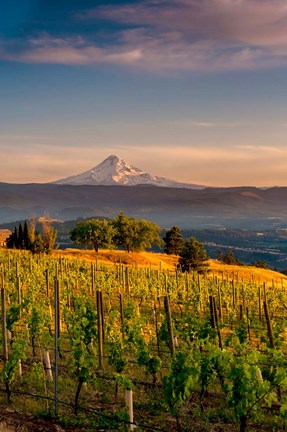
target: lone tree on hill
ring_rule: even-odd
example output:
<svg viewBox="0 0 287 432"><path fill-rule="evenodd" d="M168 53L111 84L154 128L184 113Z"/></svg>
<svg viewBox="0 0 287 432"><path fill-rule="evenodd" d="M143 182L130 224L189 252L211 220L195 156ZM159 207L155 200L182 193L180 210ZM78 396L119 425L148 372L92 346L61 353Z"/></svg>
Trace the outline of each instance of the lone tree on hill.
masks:
<svg viewBox="0 0 287 432"><path fill-rule="evenodd" d="M224 264L231 265L243 265L242 261L241 261L235 257L234 253L232 250L228 250L224 255L221 251L221 254L219 254L219 251L216 258Z"/></svg>
<svg viewBox="0 0 287 432"><path fill-rule="evenodd" d="M144 250L151 247L156 244L156 245L161 246L162 242L160 235L160 227L155 223L142 219L136 219L132 217L128 217L121 212L119 214L112 222L116 232L115 238L115 242L117 246L122 247L128 252L133 251L137 251Z"/></svg>
<svg viewBox="0 0 287 432"><path fill-rule="evenodd" d="M100 247L105 247L112 248L114 244L113 239L115 235L115 230L111 223L108 220L92 219L91 220L83 221L77 223L75 228L70 231L70 237L76 244L88 246L91 245L94 247L95 252L99 252L98 251Z"/></svg>
<svg viewBox="0 0 287 432"><path fill-rule="evenodd" d="M208 266L207 262L209 258L204 247L204 244L199 241L193 237L191 237L183 243L184 245L180 253L180 256L178 262L178 266L181 268L182 272L188 272L191 270L199 272L197 273L202 273L207 270Z"/></svg>
<svg viewBox="0 0 287 432"><path fill-rule="evenodd" d="M184 245L184 239L180 232L180 231L179 227L175 226L173 226L168 232L167 230L165 237L163 238L164 244L164 252L167 254L179 255Z"/></svg>

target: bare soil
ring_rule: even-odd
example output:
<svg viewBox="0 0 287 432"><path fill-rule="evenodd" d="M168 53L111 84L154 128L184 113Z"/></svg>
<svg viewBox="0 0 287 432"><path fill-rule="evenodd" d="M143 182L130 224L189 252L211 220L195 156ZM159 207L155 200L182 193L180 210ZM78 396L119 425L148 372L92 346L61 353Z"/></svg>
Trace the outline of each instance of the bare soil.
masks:
<svg viewBox="0 0 287 432"><path fill-rule="evenodd" d="M61 426L54 422L36 418L30 415L23 414L13 410L6 408L0 407L0 432L58 432L71 431L76 432L78 429L63 429Z"/></svg>

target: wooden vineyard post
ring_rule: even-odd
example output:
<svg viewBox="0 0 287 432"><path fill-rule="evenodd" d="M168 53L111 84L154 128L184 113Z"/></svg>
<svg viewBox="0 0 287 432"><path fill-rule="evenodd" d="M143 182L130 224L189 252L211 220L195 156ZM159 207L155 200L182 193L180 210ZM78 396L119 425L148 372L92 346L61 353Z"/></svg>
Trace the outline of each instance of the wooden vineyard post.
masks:
<svg viewBox="0 0 287 432"><path fill-rule="evenodd" d="M185 283L186 295L188 301L189 295L189 283L188 272L186 272L185 275Z"/></svg>
<svg viewBox="0 0 287 432"><path fill-rule="evenodd" d="M203 306L204 302L204 299L202 302L202 291L200 281L199 279L198 289L199 301L199 310L201 314L204 310Z"/></svg>
<svg viewBox="0 0 287 432"><path fill-rule="evenodd" d="M235 310L236 306L236 296L235 287L234 280L232 280L232 288L233 304L233 310Z"/></svg>
<svg viewBox="0 0 287 432"><path fill-rule="evenodd" d="M210 294L209 299L210 310L211 324L212 328L215 329L216 327L215 322L214 305L213 298Z"/></svg>
<svg viewBox="0 0 287 432"><path fill-rule="evenodd" d="M269 310L268 305L266 301L263 302L265 316L266 320L268 337L269 339L270 345L272 349L275 349L274 339L273 334L270 317L269 312Z"/></svg>
<svg viewBox="0 0 287 432"><path fill-rule="evenodd" d="M60 275L64 274L63 273L63 259L61 255L59 259L60 267Z"/></svg>
<svg viewBox="0 0 287 432"><path fill-rule="evenodd" d="M124 326L123 328L124 321L123 306L123 302L122 295L120 292L119 296L120 306L120 313L121 325L122 335L124 338Z"/></svg>
<svg viewBox="0 0 287 432"><path fill-rule="evenodd" d="M105 341L105 337L104 320L104 312L103 299L103 295L101 290L100 293L100 300L101 314L102 330L102 334L103 342Z"/></svg>
<svg viewBox="0 0 287 432"><path fill-rule="evenodd" d="M219 316L221 323L223 318L222 308L221 293L221 288L219 284L217 285L218 287L218 296L219 312Z"/></svg>
<svg viewBox="0 0 287 432"><path fill-rule="evenodd" d="M49 382L51 382L53 381L53 377L51 365L49 351L44 351L44 359L45 369L47 374L47 378Z"/></svg>
<svg viewBox="0 0 287 432"><path fill-rule="evenodd" d="M168 292L167 278L167 274L165 272L164 275L164 293L167 294Z"/></svg>
<svg viewBox="0 0 287 432"><path fill-rule="evenodd" d="M264 281L263 285L264 299L265 303L267 300L266 287L266 283Z"/></svg>
<svg viewBox="0 0 287 432"><path fill-rule="evenodd" d="M46 288L46 293L48 299L49 297L49 271L47 268L45 271Z"/></svg>
<svg viewBox="0 0 287 432"><path fill-rule="evenodd" d="M242 303L244 309L245 307L245 294L244 283L242 286Z"/></svg>
<svg viewBox="0 0 287 432"><path fill-rule="evenodd" d="M261 289L259 285L258 290L258 305L259 317L259 321L262 322L262 318L261 305Z"/></svg>
<svg viewBox="0 0 287 432"><path fill-rule="evenodd" d="M217 312L216 301L215 297L213 297L213 310L215 323L217 331L218 336L219 346L222 350L223 349L222 340L221 334L218 321L218 316Z"/></svg>
<svg viewBox="0 0 287 432"><path fill-rule="evenodd" d="M169 337L169 343L171 355L174 356L175 351L174 342L173 332L171 315L170 306L169 296L167 295L165 296L164 297L164 304L166 315L168 329Z"/></svg>
<svg viewBox="0 0 287 432"><path fill-rule="evenodd" d="M95 290L94 281L95 283L94 276L94 266L92 262L91 265L91 292L93 297Z"/></svg>
<svg viewBox="0 0 287 432"><path fill-rule="evenodd" d="M21 297L21 287L20 278L18 275L17 280L17 285L18 299L18 303L20 306L22 302Z"/></svg>
<svg viewBox="0 0 287 432"><path fill-rule="evenodd" d="M19 377L22 377L22 363L20 358L19 360L18 369L18 373Z"/></svg>
<svg viewBox="0 0 287 432"><path fill-rule="evenodd" d="M130 423L130 430L134 430L135 426L133 423L134 422L133 407L133 391L131 390L126 390L126 402L128 410L129 421Z"/></svg>
<svg viewBox="0 0 287 432"><path fill-rule="evenodd" d="M244 320L243 319L243 306L244 305L240 304L240 321Z"/></svg>
<svg viewBox="0 0 287 432"><path fill-rule="evenodd" d="M59 297L59 286L57 277L55 277L54 282L54 303L55 323L54 321L55 327L55 347L54 345L55 353L54 352L55 360L55 369L54 373L55 377L54 384L54 400L55 412L55 416L58 416L58 409L59 405L58 400L58 368L59 350L59 346L58 341L60 333L59 324L60 320Z"/></svg>
<svg viewBox="0 0 287 432"><path fill-rule="evenodd" d="M247 321L248 337L250 342L251 342L251 338L250 327L249 314L249 310L247 306L246 309L246 317Z"/></svg>
<svg viewBox="0 0 287 432"><path fill-rule="evenodd" d="M156 301L154 303L154 310L155 326L156 334L157 346L158 356L161 357L160 352L160 344L158 330L158 320L157 316Z"/></svg>
<svg viewBox="0 0 287 432"><path fill-rule="evenodd" d="M98 365L99 369L102 369L103 363L103 338L102 319L101 306L100 295L100 291L97 290L96 293L96 299L97 313L98 333L98 353L99 361Z"/></svg>
<svg viewBox="0 0 287 432"><path fill-rule="evenodd" d="M271 322L270 318L268 305L266 301L263 302L265 316L267 325L267 331L270 344L271 348L274 349L275 349L274 337L273 334ZM281 400L281 389L279 385L277 387L277 391L278 399Z"/></svg>
<svg viewBox="0 0 287 432"><path fill-rule="evenodd" d="M6 363L8 360L8 352L7 333L6 312L6 297L4 279L4 274L2 271L2 276L1 299L2 315L1 313L2 323L2 345L4 362Z"/></svg>
<svg viewBox="0 0 287 432"><path fill-rule="evenodd" d="M129 276L129 270L127 266L125 269L125 291L129 296L130 292Z"/></svg>
<svg viewBox="0 0 287 432"><path fill-rule="evenodd" d="M199 274L197 276L197 283L199 294L201 291L201 282Z"/></svg>

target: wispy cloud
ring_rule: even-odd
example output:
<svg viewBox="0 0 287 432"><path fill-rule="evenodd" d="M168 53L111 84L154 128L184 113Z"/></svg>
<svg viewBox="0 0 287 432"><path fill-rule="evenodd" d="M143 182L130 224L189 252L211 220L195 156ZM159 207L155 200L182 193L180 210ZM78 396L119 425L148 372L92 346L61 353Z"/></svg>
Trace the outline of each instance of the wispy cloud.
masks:
<svg viewBox="0 0 287 432"><path fill-rule="evenodd" d="M125 24L134 25L135 29L125 31L122 35L123 41L130 49L136 47L141 50L142 56L139 62L144 67L196 70L216 70L253 69L259 67L286 64L287 22L287 5L285 0L219 0L173 0L162 2L147 0L138 4L113 7L108 6L89 10L82 14L81 19L96 19L100 17Z"/></svg>
<svg viewBox="0 0 287 432"><path fill-rule="evenodd" d="M132 5L113 7L108 6L89 10L82 14L82 18L97 18L101 16L115 21L129 24L146 25L163 30L174 31L202 39L219 40L229 43L245 43L255 45L285 45L287 38L287 6L285 0L239 0L179 0L159 1L148 0Z"/></svg>
<svg viewBox="0 0 287 432"><path fill-rule="evenodd" d="M243 124L242 122L214 122L202 120L176 120L172 122L171 121L170 125L176 127L181 127L186 128L190 127L201 128L230 128L246 126L250 125L251 123L246 124L248 123Z"/></svg>
<svg viewBox="0 0 287 432"><path fill-rule="evenodd" d="M242 70L287 65L287 0L170 0L164 1L146 0L133 4L99 7L79 13L75 16L79 31L74 37L60 37L45 33L27 40L15 47L2 43L0 58L12 61L80 65L90 65L100 63L121 64L158 71L207 71ZM90 40L81 35L81 23L87 20L98 22L103 20L119 23L123 26L123 30L114 30L110 27L104 44L100 43L96 32Z"/></svg>
<svg viewBox="0 0 287 432"><path fill-rule="evenodd" d="M65 38L52 37L47 33L43 33L37 38L31 38L24 42L15 41L13 45L10 41L9 47L2 46L2 50L0 50L0 58L5 60L32 63L49 63L69 65L83 65L99 63L107 63L128 64L133 63L140 58L141 54L140 50L136 49L129 50L124 47L117 49L111 47L104 49L89 43L80 36Z"/></svg>

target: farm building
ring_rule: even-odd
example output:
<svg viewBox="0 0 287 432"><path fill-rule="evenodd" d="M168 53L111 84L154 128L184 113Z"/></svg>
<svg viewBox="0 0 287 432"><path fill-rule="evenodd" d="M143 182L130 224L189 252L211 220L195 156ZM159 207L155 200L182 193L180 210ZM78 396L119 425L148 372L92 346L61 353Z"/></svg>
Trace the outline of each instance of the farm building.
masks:
<svg viewBox="0 0 287 432"><path fill-rule="evenodd" d="M0 247L2 247L6 245L6 239L10 236L11 232L9 229L0 229Z"/></svg>

